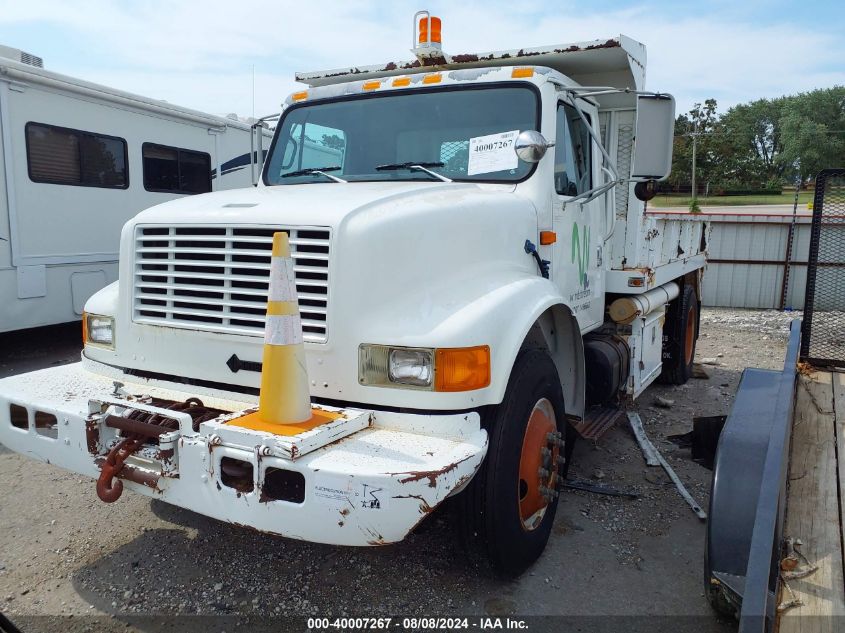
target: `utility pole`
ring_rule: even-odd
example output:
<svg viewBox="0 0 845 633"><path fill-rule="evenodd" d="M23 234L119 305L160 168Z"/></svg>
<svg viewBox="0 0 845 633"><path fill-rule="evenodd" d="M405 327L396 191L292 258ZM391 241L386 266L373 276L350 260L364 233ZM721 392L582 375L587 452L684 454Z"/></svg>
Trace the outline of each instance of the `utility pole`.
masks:
<svg viewBox="0 0 845 633"><path fill-rule="evenodd" d="M692 135L691 133L693 143L692 156L692 174L691 172L692 199L694 202L697 198L696 179L696 165L697 149L698 127L698 118L696 117L694 124L694 129Z"/></svg>

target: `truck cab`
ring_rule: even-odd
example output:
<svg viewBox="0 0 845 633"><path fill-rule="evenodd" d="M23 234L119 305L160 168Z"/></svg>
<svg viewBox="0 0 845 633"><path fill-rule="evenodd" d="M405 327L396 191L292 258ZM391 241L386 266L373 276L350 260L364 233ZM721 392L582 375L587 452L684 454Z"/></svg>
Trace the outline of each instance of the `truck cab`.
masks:
<svg viewBox="0 0 845 633"><path fill-rule="evenodd" d="M537 49L451 56L443 53L428 14L415 24L415 61L297 75L308 87L286 98L257 186L178 199L146 210L125 225L121 236L120 279L86 303L85 344L80 363L0 380L0 440L11 448L102 480L105 467L126 487L214 517L294 538L346 545L379 545L399 541L447 497L459 495L465 539L508 573L520 573L540 555L547 541L578 427L595 407L617 405L636 396L659 376L682 383L689 375L697 330L699 272L705 263L706 228L694 218L646 214L641 200L670 169L674 102L669 95L643 92L645 48L627 37ZM273 235L287 234L312 411L320 421L306 426L244 425L238 421L255 409L262 373ZM131 454L115 459L136 434Z"/></svg>

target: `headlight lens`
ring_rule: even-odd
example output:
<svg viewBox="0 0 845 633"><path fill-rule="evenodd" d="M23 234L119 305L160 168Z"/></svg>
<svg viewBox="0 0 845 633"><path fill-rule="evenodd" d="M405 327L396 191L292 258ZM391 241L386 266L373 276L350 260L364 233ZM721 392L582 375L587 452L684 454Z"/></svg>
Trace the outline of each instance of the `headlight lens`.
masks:
<svg viewBox="0 0 845 633"><path fill-rule="evenodd" d="M429 387L432 383L432 354L430 350L418 349L391 349L389 355L389 365L388 372L390 381L400 384Z"/></svg>
<svg viewBox="0 0 845 633"><path fill-rule="evenodd" d="M400 348L377 345L360 345L359 350L359 382L364 385L387 387L397 387L427 390L433 389L433 350L424 348Z"/></svg>
<svg viewBox="0 0 845 633"><path fill-rule="evenodd" d="M85 314L84 320L85 330L85 343L97 345L112 348L114 347L114 318L106 316L91 314Z"/></svg>

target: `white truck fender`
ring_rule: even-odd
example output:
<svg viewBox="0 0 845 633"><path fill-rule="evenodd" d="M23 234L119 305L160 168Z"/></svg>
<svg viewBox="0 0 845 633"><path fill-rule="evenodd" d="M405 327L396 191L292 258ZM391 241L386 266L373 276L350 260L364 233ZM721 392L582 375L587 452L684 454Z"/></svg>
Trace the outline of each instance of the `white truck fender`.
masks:
<svg viewBox="0 0 845 633"><path fill-rule="evenodd" d="M585 405L585 374L583 342L579 326L576 319L551 281L539 280L519 297L527 309L516 314L525 315L507 329L505 337L500 343L501 351L497 359L502 367L507 367L507 371L497 385L496 395L498 403L503 399L510 373L519 352L524 348L545 348L556 365L561 383L567 416L583 417Z"/></svg>

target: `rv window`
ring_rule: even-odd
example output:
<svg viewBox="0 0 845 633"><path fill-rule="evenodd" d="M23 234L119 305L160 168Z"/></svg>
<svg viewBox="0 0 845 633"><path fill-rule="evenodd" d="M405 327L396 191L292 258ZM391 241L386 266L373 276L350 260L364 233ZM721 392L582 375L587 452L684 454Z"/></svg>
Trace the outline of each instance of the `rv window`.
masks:
<svg viewBox="0 0 845 633"><path fill-rule="evenodd" d="M557 127L555 143L555 165L554 172L556 193L567 196L573 196L588 191L591 187L591 153L592 141L588 128L589 122L584 121L572 106L562 103L558 105L556 126Z"/></svg>
<svg viewBox="0 0 845 633"><path fill-rule="evenodd" d="M27 161L30 178L33 182L108 188L128 188L128 176L126 164L126 141L120 138L43 124L29 122L26 126Z"/></svg>
<svg viewBox="0 0 845 633"><path fill-rule="evenodd" d="M144 187L147 191L193 194L211 191L211 161L210 154L172 147L146 143L142 145Z"/></svg>

